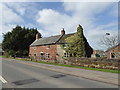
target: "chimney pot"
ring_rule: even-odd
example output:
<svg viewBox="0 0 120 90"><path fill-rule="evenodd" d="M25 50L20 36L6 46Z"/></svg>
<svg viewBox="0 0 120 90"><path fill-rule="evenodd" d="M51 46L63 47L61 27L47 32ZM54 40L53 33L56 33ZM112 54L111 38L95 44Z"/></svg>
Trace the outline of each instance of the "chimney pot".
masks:
<svg viewBox="0 0 120 90"><path fill-rule="evenodd" d="M37 33L36 36L36 40L40 38L41 38L41 37L40 33Z"/></svg>
<svg viewBox="0 0 120 90"><path fill-rule="evenodd" d="M61 35L64 35L65 33L64 27L61 31Z"/></svg>

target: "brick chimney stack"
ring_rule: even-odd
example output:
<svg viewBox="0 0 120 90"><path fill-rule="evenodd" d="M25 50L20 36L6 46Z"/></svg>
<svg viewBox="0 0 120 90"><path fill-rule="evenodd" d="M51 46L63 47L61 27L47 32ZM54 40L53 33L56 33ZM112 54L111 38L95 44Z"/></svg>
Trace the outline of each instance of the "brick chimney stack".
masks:
<svg viewBox="0 0 120 90"><path fill-rule="evenodd" d="M61 35L64 35L65 33L64 27L61 31Z"/></svg>
<svg viewBox="0 0 120 90"><path fill-rule="evenodd" d="M36 40L40 38L41 38L41 37L40 33L37 33L36 36Z"/></svg>

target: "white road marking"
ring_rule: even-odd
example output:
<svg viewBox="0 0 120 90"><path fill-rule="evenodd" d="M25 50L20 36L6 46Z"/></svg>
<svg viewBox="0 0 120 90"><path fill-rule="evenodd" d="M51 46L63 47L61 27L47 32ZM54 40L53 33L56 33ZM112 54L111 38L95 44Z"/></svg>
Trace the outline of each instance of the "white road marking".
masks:
<svg viewBox="0 0 120 90"><path fill-rule="evenodd" d="M0 74L0 79L3 83L7 83L7 82Z"/></svg>

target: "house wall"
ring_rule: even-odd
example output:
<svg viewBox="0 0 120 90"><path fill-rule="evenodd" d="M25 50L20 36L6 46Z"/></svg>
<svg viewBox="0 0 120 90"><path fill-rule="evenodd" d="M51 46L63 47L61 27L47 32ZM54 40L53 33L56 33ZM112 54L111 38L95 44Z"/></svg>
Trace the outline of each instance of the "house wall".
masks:
<svg viewBox="0 0 120 90"><path fill-rule="evenodd" d="M56 57L57 45L53 44L55 45L50 45L50 48L46 48L46 45L42 46L36 46L36 49L34 49L34 46L30 46L30 47L29 51L30 49L29 53L30 57L34 57L34 54L36 54L36 59L39 60L40 60L40 53L43 52L44 54L45 59L50 60L56 60ZM50 54L50 58L46 58L46 54L49 53Z"/></svg>
<svg viewBox="0 0 120 90"><path fill-rule="evenodd" d="M56 57L58 62L61 63L65 62L64 61L63 57L64 57L65 50L60 47L62 46L58 45L57 46L57 57Z"/></svg>
<svg viewBox="0 0 120 90"><path fill-rule="evenodd" d="M107 58L108 59L112 59L111 57L111 53L115 53L115 58L114 59L120 59L120 45L118 46L117 46L113 48L106 52Z"/></svg>

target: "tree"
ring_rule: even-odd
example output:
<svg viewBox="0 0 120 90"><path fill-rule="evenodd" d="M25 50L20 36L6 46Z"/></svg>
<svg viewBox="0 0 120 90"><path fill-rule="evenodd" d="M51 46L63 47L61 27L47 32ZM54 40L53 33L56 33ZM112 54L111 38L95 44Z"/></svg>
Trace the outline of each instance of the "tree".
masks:
<svg viewBox="0 0 120 90"><path fill-rule="evenodd" d="M16 26L12 31L5 34L3 34L3 39L4 37L2 44L2 48L5 52L10 53L8 54L14 57L17 56L22 57L23 56L27 56L28 54L29 49L29 45L36 39L35 36L38 32L37 29L32 28L32 29L27 28L23 27L23 28L20 26Z"/></svg>
<svg viewBox="0 0 120 90"><path fill-rule="evenodd" d="M117 35L113 35L113 36L108 33L106 33L106 36L103 36L100 41L99 43L103 46L106 46L107 48L108 49L117 45L118 45L118 36Z"/></svg>
<svg viewBox="0 0 120 90"><path fill-rule="evenodd" d="M71 36L66 39L66 43L68 44L68 47L65 49L67 53L68 52L70 55L74 56L79 57L91 57L92 52L93 54L93 49L92 49L87 41L87 40L84 35L83 33L83 29L81 25L79 25L78 29L77 27L77 32L72 36Z"/></svg>

